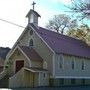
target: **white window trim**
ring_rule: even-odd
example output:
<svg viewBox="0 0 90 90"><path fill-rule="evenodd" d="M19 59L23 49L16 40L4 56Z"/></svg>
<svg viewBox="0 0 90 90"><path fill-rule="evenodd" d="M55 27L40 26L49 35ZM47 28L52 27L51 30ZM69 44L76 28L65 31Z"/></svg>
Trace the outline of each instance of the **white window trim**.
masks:
<svg viewBox="0 0 90 90"><path fill-rule="evenodd" d="M58 62L59 66L58 64L59 68L60 69L64 69L64 57L61 53L61 55L59 55L59 64ZM60 68L60 58L62 58L62 68Z"/></svg>
<svg viewBox="0 0 90 90"><path fill-rule="evenodd" d="M85 70L85 61L84 60L81 61L81 69L83 71ZM82 69L82 66L83 66L83 69ZM83 65L82 64L83 64Z"/></svg>
<svg viewBox="0 0 90 90"><path fill-rule="evenodd" d="M38 73L38 83L40 87L40 73Z"/></svg>
<svg viewBox="0 0 90 90"><path fill-rule="evenodd" d="M53 57L53 76L50 77L53 77L55 76L55 58L56 54L54 52Z"/></svg>
<svg viewBox="0 0 90 90"><path fill-rule="evenodd" d="M71 69L74 70L75 68L75 59L76 58L72 57L71 65ZM74 65L74 68L72 68L72 61Z"/></svg>
<svg viewBox="0 0 90 90"><path fill-rule="evenodd" d="M33 35L33 30L29 30L30 37L31 36ZM31 33L32 31L32 35Z"/></svg>
<svg viewBox="0 0 90 90"><path fill-rule="evenodd" d="M80 77L76 76L55 76L55 78L61 78L72 79L70 78L77 79L90 79L90 77L86 77L78 76Z"/></svg>
<svg viewBox="0 0 90 90"><path fill-rule="evenodd" d="M34 40L31 38L29 41L29 47L32 47L34 46ZM30 43L32 39L33 45L31 46L30 44Z"/></svg>
<svg viewBox="0 0 90 90"><path fill-rule="evenodd" d="M47 61L44 61L43 64L43 68L46 69L47 69Z"/></svg>

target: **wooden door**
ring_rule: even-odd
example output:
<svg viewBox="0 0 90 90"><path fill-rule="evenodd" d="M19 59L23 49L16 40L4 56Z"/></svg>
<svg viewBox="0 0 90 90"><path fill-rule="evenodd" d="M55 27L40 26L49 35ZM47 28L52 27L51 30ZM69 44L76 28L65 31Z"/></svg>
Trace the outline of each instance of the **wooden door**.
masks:
<svg viewBox="0 0 90 90"><path fill-rule="evenodd" d="M15 72L18 72L23 66L24 68L24 60L19 60L21 61L16 61L16 68Z"/></svg>

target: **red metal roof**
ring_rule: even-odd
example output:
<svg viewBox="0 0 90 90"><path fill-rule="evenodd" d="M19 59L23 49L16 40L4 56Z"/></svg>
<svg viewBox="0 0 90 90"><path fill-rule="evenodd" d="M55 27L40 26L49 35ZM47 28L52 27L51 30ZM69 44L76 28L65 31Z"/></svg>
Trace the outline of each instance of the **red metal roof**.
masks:
<svg viewBox="0 0 90 90"><path fill-rule="evenodd" d="M51 31L41 27L38 28L34 26L36 25L30 24L30 26L31 26L35 29L33 30L37 30L36 31L42 38L49 46L49 48L50 46L52 50L58 54L63 53L61 54L65 54L77 56L81 57L90 58L90 46L89 46L84 42L80 40L72 38L68 36L64 35Z"/></svg>
<svg viewBox="0 0 90 90"><path fill-rule="evenodd" d="M31 9L30 10L26 16L27 17L32 13L33 13L39 17L41 17L37 12Z"/></svg>
<svg viewBox="0 0 90 90"><path fill-rule="evenodd" d="M36 51L32 48L25 46L19 46L21 49L30 60L40 61L44 61L43 60Z"/></svg>

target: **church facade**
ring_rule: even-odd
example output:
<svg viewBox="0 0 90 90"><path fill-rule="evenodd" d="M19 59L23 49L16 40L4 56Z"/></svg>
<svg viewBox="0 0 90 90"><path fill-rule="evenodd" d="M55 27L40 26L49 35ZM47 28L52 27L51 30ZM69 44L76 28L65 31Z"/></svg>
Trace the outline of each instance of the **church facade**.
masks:
<svg viewBox="0 0 90 90"><path fill-rule="evenodd" d="M54 86L73 85L86 85L90 84L90 47L84 43L84 42L67 36L63 35L57 33L46 29L38 26L38 17L40 17L40 16L36 11L32 10L30 10L26 17L28 17L28 24L27 26L16 42L11 50L7 56L5 65L7 65L7 62L12 62L11 66L10 64L10 69L9 87L15 88L18 87L29 87L48 86Z"/></svg>

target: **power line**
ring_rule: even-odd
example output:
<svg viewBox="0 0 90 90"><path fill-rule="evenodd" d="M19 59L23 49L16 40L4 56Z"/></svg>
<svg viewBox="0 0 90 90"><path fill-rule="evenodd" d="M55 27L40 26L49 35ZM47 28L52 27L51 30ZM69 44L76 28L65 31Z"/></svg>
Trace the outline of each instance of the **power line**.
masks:
<svg viewBox="0 0 90 90"><path fill-rule="evenodd" d="M22 26L9 21L2 19L0 19L1 21L14 25L22 28L26 28Z"/></svg>

